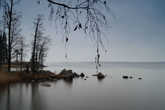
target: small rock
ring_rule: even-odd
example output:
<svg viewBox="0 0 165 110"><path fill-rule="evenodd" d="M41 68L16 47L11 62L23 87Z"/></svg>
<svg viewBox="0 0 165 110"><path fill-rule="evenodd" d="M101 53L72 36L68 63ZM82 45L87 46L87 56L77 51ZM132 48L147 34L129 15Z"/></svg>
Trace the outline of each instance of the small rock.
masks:
<svg viewBox="0 0 165 110"><path fill-rule="evenodd" d="M82 73L81 72L80 77L85 77L84 73Z"/></svg>
<svg viewBox="0 0 165 110"><path fill-rule="evenodd" d="M105 75L100 72L97 74L97 78L100 79L106 78L105 77Z"/></svg>
<svg viewBox="0 0 165 110"><path fill-rule="evenodd" d="M97 76L98 79L102 79L105 78L105 75L100 72L97 74L91 75L93 76Z"/></svg>
<svg viewBox="0 0 165 110"><path fill-rule="evenodd" d="M125 75L121 77L124 79L128 79L128 76Z"/></svg>
<svg viewBox="0 0 165 110"><path fill-rule="evenodd" d="M139 78L137 79L142 80L142 78Z"/></svg>

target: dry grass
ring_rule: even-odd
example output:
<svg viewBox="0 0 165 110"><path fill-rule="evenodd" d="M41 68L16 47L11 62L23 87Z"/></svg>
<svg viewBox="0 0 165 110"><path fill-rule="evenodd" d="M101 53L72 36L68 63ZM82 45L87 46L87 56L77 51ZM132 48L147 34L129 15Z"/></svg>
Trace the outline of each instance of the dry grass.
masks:
<svg viewBox="0 0 165 110"><path fill-rule="evenodd" d="M0 70L0 85L6 85L6 84L19 82L26 81L36 80L45 79L49 79L54 73L49 72L41 73L32 74L32 73L17 72L6 72L2 70Z"/></svg>
<svg viewBox="0 0 165 110"><path fill-rule="evenodd" d="M10 72L12 73L5 72L1 70L0 71L0 85L9 84L7 83L12 83L16 82L21 81L20 73L16 72Z"/></svg>

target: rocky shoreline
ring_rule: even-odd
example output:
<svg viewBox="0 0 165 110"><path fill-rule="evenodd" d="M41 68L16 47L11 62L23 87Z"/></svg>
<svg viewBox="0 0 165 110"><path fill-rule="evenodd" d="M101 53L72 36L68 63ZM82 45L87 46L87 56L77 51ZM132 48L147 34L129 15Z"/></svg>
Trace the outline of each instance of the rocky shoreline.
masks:
<svg viewBox="0 0 165 110"><path fill-rule="evenodd" d="M55 81L63 79L64 80L68 80L70 81L74 79L75 78L84 78L84 80L87 80L88 76L83 73L77 74L79 73L74 72L71 70L64 69L59 73L57 74L49 71L45 71L43 70L35 73L19 72L13 72L9 73L7 72L3 72L4 75L6 75L5 79L7 80L0 81L0 85L5 85L10 83L25 82L42 82L51 81ZM105 78L107 76L103 75L105 74L100 73L96 74L95 74L91 76L95 76L99 79L97 80L101 80ZM10 78L13 77L15 78ZM2 75L1 73L0 75Z"/></svg>

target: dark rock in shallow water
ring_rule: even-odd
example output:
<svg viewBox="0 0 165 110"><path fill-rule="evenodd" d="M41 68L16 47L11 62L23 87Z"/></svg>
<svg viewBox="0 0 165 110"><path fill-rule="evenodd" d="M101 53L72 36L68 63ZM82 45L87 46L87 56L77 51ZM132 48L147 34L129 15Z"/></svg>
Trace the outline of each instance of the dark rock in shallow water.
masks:
<svg viewBox="0 0 165 110"><path fill-rule="evenodd" d="M60 73L59 75L64 76L73 76L73 74L72 70L69 70L63 69Z"/></svg>
<svg viewBox="0 0 165 110"><path fill-rule="evenodd" d="M72 70L68 70L64 69L57 75L56 74L56 78L61 79L72 80L73 78L77 78L81 75L79 75L75 72L72 72Z"/></svg>
<svg viewBox="0 0 165 110"><path fill-rule="evenodd" d="M76 79L77 78L81 76L79 75L75 72L74 71L73 75Z"/></svg>
<svg viewBox="0 0 165 110"><path fill-rule="evenodd" d="M128 76L125 75L121 77L123 77L123 79L128 79Z"/></svg>
<svg viewBox="0 0 165 110"><path fill-rule="evenodd" d="M142 80L142 78L139 78L137 79Z"/></svg>
<svg viewBox="0 0 165 110"><path fill-rule="evenodd" d="M93 76L97 76L98 79L104 79L106 76L100 72L98 74L94 74Z"/></svg>
<svg viewBox="0 0 165 110"><path fill-rule="evenodd" d="M80 77L85 77L85 75L86 74L82 73L81 72Z"/></svg>
<svg viewBox="0 0 165 110"><path fill-rule="evenodd" d="M105 78L105 75L100 72L99 72L97 76L98 79L102 79Z"/></svg>

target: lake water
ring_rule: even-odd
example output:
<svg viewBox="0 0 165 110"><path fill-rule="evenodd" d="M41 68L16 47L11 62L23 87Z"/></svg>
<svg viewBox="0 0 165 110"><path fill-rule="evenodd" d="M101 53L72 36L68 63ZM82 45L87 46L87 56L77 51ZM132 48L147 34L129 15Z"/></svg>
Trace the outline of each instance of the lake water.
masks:
<svg viewBox="0 0 165 110"><path fill-rule="evenodd" d="M48 65L50 65L47 69L58 72L62 69L65 68L69 69L70 68L79 73L83 72L90 77L85 80L81 78L70 81L63 81L63 80L52 82L47 82L51 84L51 87L45 87L41 85L43 84L37 83L18 84L10 85L5 88L0 88L0 110L165 110L165 63L140 63L118 62L105 62L100 70L105 74L107 74L106 78L102 80L97 80L97 78L91 75L95 73L95 67L93 63L87 62L83 62L79 63L53 63ZM133 79L123 79L121 75L126 75L133 76ZM140 77L142 80L137 79Z"/></svg>

